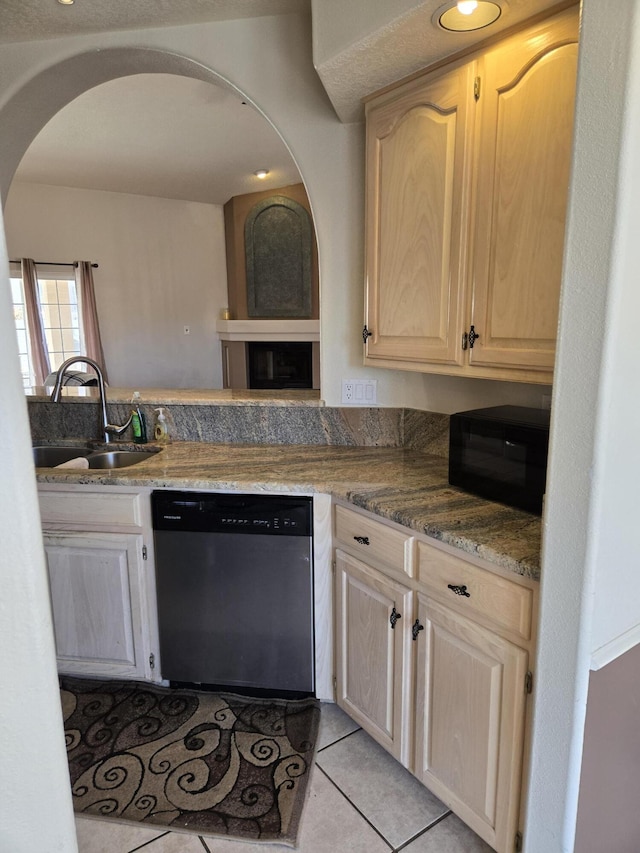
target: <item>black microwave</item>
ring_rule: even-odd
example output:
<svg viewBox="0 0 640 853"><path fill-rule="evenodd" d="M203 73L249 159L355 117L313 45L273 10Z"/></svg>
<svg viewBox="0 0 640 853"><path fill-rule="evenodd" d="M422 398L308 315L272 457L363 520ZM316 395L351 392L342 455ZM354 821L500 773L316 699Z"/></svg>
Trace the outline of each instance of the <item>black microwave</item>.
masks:
<svg viewBox="0 0 640 853"><path fill-rule="evenodd" d="M535 513L540 514L545 490L549 435L549 410L512 406L498 406L458 413L450 416L449 469L449 483L477 495Z"/></svg>

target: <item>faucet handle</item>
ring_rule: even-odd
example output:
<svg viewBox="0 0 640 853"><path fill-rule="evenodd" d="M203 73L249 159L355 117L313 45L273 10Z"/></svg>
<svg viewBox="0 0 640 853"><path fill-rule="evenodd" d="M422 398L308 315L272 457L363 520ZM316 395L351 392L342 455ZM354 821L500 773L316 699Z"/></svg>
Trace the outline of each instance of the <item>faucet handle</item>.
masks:
<svg viewBox="0 0 640 853"><path fill-rule="evenodd" d="M106 423L104 427L105 432L119 436L130 426L133 418L133 413L131 413L125 424L121 425L117 425Z"/></svg>

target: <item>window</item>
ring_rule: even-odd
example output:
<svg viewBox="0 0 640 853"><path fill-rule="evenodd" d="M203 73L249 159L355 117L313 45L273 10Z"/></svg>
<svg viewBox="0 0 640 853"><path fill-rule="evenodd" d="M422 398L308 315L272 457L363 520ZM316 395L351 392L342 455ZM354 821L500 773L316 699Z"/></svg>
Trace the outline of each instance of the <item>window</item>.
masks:
<svg viewBox="0 0 640 853"><path fill-rule="evenodd" d="M84 352L81 318L81 310L73 274L62 276L58 273L50 273L38 276L38 295L41 308L41 314L51 371L57 370L64 360L73 355L78 355ZM34 374L31 361L31 355L23 285L21 277L11 277L11 287L22 375L25 388L29 388L35 384Z"/></svg>

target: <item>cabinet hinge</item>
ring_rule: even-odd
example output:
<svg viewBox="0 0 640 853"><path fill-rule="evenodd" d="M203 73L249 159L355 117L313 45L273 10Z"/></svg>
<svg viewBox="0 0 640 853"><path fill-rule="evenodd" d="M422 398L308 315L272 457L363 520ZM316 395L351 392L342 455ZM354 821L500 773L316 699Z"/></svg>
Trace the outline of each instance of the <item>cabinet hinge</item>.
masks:
<svg viewBox="0 0 640 853"><path fill-rule="evenodd" d="M142 549L142 556L143 560L147 560L148 556L147 546L143 544Z"/></svg>
<svg viewBox="0 0 640 853"><path fill-rule="evenodd" d="M474 78L474 83L473 90L474 98L477 103L480 97L481 83L481 79L479 76Z"/></svg>
<svg viewBox="0 0 640 853"><path fill-rule="evenodd" d="M149 665L151 670L155 669L155 656L152 652L149 656Z"/></svg>
<svg viewBox="0 0 640 853"><path fill-rule="evenodd" d="M533 691L533 675L531 671L528 671L525 676L525 692L530 695Z"/></svg>
<svg viewBox="0 0 640 853"><path fill-rule="evenodd" d="M523 846L523 838L522 834L519 830L515 836L514 848L517 853L521 853Z"/></svg>

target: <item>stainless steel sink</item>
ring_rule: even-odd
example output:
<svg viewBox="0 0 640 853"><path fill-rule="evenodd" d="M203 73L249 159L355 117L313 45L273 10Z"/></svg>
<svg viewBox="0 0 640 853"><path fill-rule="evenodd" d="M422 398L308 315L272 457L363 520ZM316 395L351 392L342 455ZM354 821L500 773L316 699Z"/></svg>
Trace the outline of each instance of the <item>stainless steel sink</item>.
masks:
<svg viewBox="0 0 640 853"><path fill-rule="evenodd" d="M92 469L108 469L128 467L139 463L159 452L158 448L139 450L93 450L84 446L53 445L33 446L34 465L39 468L52 468L79 457L87 458L88 467Z"/></svg>
<svg viewBox="0 0 640 853"><path fill-rule="evenodd" d="M79 457L88 457L92 451L84 446L78 447L63 445L49 445L45 446L37 446L33 447L34 463L36 467L54 467Z"/></svg>
<svg viewBox="0 0 640 853"><path fill-rule="evenodd" d="M156 449L148 449L150 450L132 451L122 450L100 451L90 454L87 458L90 469L107 469L128 467L144 461L160 451Z"/></svg>

